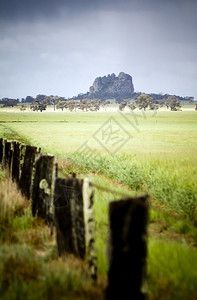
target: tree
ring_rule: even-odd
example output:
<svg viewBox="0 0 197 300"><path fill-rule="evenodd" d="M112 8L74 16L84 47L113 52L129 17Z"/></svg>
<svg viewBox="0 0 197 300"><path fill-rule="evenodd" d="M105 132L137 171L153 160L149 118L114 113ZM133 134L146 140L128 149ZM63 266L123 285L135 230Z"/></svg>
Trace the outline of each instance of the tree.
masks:
<svg viewBox="0 0 197 300"><path fill-rule="evenodd" d="M1 101L1 102L3 105L3 107L12 107L17 106L18 100L17 99L3 98Z"/></svg>
<svg viewBox="0 0 197 300"><path fill-rule="evenodd" d="M76 112L77 105L77 101L75 100L69 100L67 103L67 108L71 111L73 111L75 109Z"/></svg>
<svg viewBox="0 0 197 300"><path fill-rule="evenodd" d="M98 99L92 99L94 100L90 101L89 106L90 110L92 111L96 111L100 109L100 100Z"/></svg>
<svg viewBox="0 0 197 300"><path fill-rule="evenodd" d="M43 101L44 103L48 105L52 104L54 107L54 112L55 110L56 104L60 101L64 100L63 99L63 98L59 96L49 95L51 96L46 96Z"/></svg>
<svg viewBox="0 0 197 300"><path fill-rule="evenodd" d="M23 104L20 108L21 111L25 111L26 110L26 106L24 105Z"/></svg>
<svg viewBox="0 0 197 300"><path fill-rule="evenodd" d="M130 103L129 105L128 103L128 106L132 111L136 109L136 107L134 103Z"/></svg>
<svg viewBox="0 0 197 300"><path fill-rule="evenodd" d="M171 111L175 111L180 110L181 106L182 108L181 103L181 101L175 96L169 96L166 100L167 105L170 107Z"/></svg>
<svg viewBox="0 0 197 300"><path fill-rule="evenodd" d="M140 111L142 109L145 111L148 107L152 107L153 103L154 105L153 98L148 95L144 94L140 94L142 95L139 95L135 101L135 104L139 107Z"/></svg>
<svg viewBox="0 0 197 300"><path fill-rule="evenodd" d="M119 106L119 110L122 111L123 111L127 104L127 103L128 102L124 101L120 103Z"/></svg>
<svg viewBox="0 0 197 300"><path fill-rule="evenodd" d="M26 99L25 97L24 103L32 103L34 101L34 97L30 96L26 96Z"/></svg>
<svg viewBox="0 0 197 300"><path fill-rule="evenodd" d="M86 98L82 99L81 101L84 106L83 111L85 108L87 112L88 110L88 108L91 100Z"/></svg>
<svg viewBox="0 0 197 300"><path fill-rule="evenodd" d="M39 109L41 113L42 111L45 110L46 110L47 104L43 102L41 102L37 99L35 99L34 102L31 103L30 108L31 109L34 111L39 111Z"/></svg>
<svg viewBox="0 0 197 300"><path fill-rule="evenodd" d="M57 109L61 109L63 112L63 109L68 107L68 102L66 101L59 100L56 106Z"/></svg>
<svg viewBox="0 0 197 300"><path fill-rule="evenodd" d="M38 101L43 101L45 98L46 97L48 96L42 94L38 94L36 97L36 99L40 100Z"/></svg>

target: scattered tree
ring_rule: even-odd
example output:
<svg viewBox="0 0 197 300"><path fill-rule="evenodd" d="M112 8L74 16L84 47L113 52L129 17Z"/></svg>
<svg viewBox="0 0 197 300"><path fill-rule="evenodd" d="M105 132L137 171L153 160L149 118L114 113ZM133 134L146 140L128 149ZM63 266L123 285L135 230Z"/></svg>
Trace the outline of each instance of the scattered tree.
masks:
<svg viewBox="0 0 197 300"><path fill-rule="evenodd" d="M30 105L30 109L32 109L34 111L38 111L43 112L41 111L46 110L47 106L47 104L43 102L41 102L37 99L35 99L34 102L33 101Z"/></svg>
<svg viewBox="0 0 197 300"><path fill-rule="evenodd" d="M61 109L63 111L65 107L66 109L68 106L68 102L66 101L59 100L56 106L57 109Z"/></svg>
<svg viewBox="0 0 197 300"><path fill-rule="evenodd" d="M44 100L46 96L47 98L47 96L42 94L38 94L36 97L36 100L37 98L40 102Z"/></svg>
<svg viewBox="0 0 197 300"><path fill-rule="evenodd" d="M25 100L23 97L22 99L22 103L32 103L34 101L34 97L30 96L26 96Z"/></svg>
<svg viewBox="0 0 197 300"><path fill-rule="evenodd" d="M175 111L180 110L181 106L181 101L179 100L180 99L174 96L169 96L166 100L166 102L168 106L171 110L171 111Z"/></svg>
<svg viewBox="0 0 197 300"><path fill-rule="evenodd" d="M123 111L127 104L127 103L128 102L124 101L120 103L119 106L119 110L122 111Z"/></svg>
<svg viewBox="0 0 197 300"><path fill-rule="evenodd" d="M139 95L135 101L135 103L140 110L143 109L145 111L148 107L152 107L153 103L154 105L153 98L148 95L144 94L140 94L142 95Z"/></svg>
<svg viewBox="0 0 197 300"><path fill-rule="evenodd" d="M129 109L133 110L132 111L136 109L136 107L134 103L129 103L128 105Z"/></svg>
<svg viewBox="0 0 197 300"><path fill-rule="evenodd" d="M13 107L18 105L16 104L20 101L17 99L3 98L1 101L1 102L3 105L3 107Z"/></svg>
<svg viewBox="0 0 197 300"><path fill-rule="evenodd" d="M60 101L64 100L63 99L63 98L59 96L49 95L51 96L46 96L43 101L43 103L47 104L48 105L53 105L54 107L54 112L55 110L56 104Z"/></svg>
<svg viewBox="0 0 197 300"><path fill-rule="evenodd" d="M24 105L23 104L20 108L21 111L25 111L26 110L26 106Z"/></svg>

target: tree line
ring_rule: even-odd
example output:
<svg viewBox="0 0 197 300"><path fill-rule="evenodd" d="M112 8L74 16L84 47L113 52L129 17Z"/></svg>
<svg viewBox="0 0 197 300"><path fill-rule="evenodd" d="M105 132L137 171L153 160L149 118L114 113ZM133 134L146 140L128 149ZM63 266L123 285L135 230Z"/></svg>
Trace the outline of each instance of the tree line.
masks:
<svg viewBox="0 0 197 300"><path fill-rule="evenodd" d="M72 99L74 98L68 99L55 95L46 96L48 95L38 94L35 99L31 96L27 96L26 98L22 98L21 101L19 99L5 98L1 98L0 103L3 107L13 107L20 103L20 110L23 111L27 109L27 104L29 104L32 111L42 111L46 110L48 105L53 105L54 111L57 109L63 110L66 109L70 111L74 111L78 110L85 111L98 111L101 107L105 107L111 103L108 101L103 101L99 99L91 99L85 98L80 100ZM122 111L124 110L126 106L130 108L128 109L134 110L137 108L141 110L156 110L161 107L165 107L171 111L175 111L180 110L182 106L180 98L175 96L168 96L165 98L158 99L156 100L148 94L139 93L137 97L131 100L127 99L119 103L119 110ZM189 102L194 102L191 98ZM197 103L195 109L197 111Z"/></svg>
<svg viewBox="0 0 197 300"><path fill-rule="evenodd" d="M126 101L121 102L119 105L119 108L122 112L127 105L131 110L135 110L137 107L138 109L146 111L147 109L152 110L156 110L160 108L158 107L165 107L168 109L170 108L171 111L176 111L181 109L182 105L180 99L175 96L169 96L166 98L165 98L158 100L155 102L153 98L146 94L140 94L137 98L137 99L130 103L129 103Z"/></svg>

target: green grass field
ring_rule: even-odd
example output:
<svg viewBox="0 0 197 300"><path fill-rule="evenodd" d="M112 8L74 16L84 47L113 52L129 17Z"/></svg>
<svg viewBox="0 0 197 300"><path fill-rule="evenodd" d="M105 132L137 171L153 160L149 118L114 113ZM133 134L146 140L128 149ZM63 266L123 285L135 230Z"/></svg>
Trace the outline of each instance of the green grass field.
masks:
<svg viewBox="0 0 197 300"><path fill-rule="evenodd" d="M76 172L81 176L89 176L93 182L101 186L132 194L148 192L150 196L152 205L150 216L149 235L148 280L148 287L150 299L195 299L197 295L197 258L196 246L197 238L197 231L195 227L197 223L197 158L196 154L197 148L197 112L193 111L157 111L157 115L150 112L143 113L138 111L133 114L126 112L121 114L115 111L81 113L77 112L55 112L29 113L0 112L0 136L13 140L18 140L41 147L43 152L54 154L58 162L62 175ZM110 200L120 199L112 194L96 190L95 195L96 238L97 245L99 274L102 278L106 278L107 268L106 249L108 217L108 204Z"/></svg>

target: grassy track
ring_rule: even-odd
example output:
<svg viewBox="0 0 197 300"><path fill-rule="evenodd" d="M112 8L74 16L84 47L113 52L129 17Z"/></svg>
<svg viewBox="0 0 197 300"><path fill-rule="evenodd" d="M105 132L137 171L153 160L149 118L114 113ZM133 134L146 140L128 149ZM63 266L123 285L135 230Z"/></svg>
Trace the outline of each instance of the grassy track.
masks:
<svg viewBox="0 0 197 300"><path fill-rule="evenodd" d="M196 299L197 265L195 266L197 255L196 249L197 231L192 224L196 224L197 220L196 210L197 180L197 173L196 169L197 161L196 153L197 147L197 113L192 111L172 112L160 111L154 116L150 111L144 115L138 111L133 115L125 112L123 116L117 112L95 113L65 113L0 113L0 135L12 139L18 139L41 147L43 151L55 154L60 164L62 173L65 174L74 171L82 175L86 174L98 185L130 193L147 192L151 195L153 206L150 217L149 235L148 284L150 299ZM114 199L114 195L95 190L96 238L98 253L98 264L100 277L105 278L108 266L106 256L107 226L108 205L109 201ZM114 148L111 143L106 144L102 140L102 135L99 135L100 142L104 143L105 148L94 138L95 132L111 119L113 130L114 120L124 128L119 134L123 138L127 137L127 131L131 137L116 153L112 154ZM90 152L80 154L78 150L86 142L89 147ZM173 214L169 217L168 210ZM155 208L160 207L161 212Z"/></svg>

